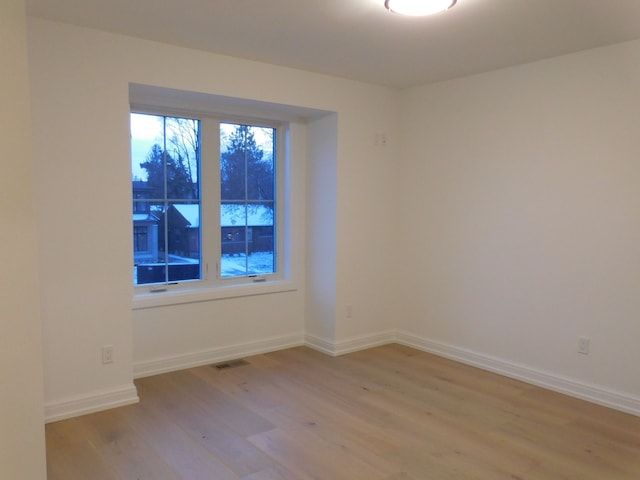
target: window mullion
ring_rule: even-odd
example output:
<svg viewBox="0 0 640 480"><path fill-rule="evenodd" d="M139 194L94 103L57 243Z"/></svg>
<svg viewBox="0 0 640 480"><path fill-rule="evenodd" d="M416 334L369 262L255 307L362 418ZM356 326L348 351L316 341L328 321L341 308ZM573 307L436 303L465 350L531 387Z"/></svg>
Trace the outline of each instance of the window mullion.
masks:
<svg viewBox="0 0 640 480"><path fill-rule="evenodd" d="M163 191L163 206L164 226L163 230L164 242L164 253L165 275L165 283L169 283L169 257L168 253L169 249L169 242L168 227L169 229L168 212L169 207L168 200L167 157L166 126L167 119L165 115L163 118Z"/></svg>
<svg viewBox="0 0 640 480"><path fill-rule="evenodd" d="M248 157L246 147L246 140L245 138L244 161L244 214L245 221L244 230L244 239L245 261L245 271L249 271L249 249L248 226L248 216L249 214L248 209L249 189L248 172L249 174Z"/></svg>
<svg viewBox="0 0 640 480"><path fill-rule="evenodd" d="M219 229L220 221L220 179L219 156L219 121L213 118L202 118L201 129L201 189L200 196L202 221L201 226L201 253L204 265L203 272L206 276L205 281L210 284L216 284L218 280L218 268L221 237Z"/></svg>

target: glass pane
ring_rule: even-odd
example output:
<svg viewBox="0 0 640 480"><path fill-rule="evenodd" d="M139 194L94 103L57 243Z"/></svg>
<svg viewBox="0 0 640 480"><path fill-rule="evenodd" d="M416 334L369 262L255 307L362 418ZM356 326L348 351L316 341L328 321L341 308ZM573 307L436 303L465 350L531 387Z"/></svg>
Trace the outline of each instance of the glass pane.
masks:
<svg viewBox="0 0 640 480"><path fill-rule="evenodd" d="M275 237L274 233L275 221L275 206L274 202L262 202L247 205L248 241L248 250L249 254L247 264L247 275L273 273L276 271L275 266Z"/></svg>
<svg viewBox="0 0 640 480"><path fill-rule="evenodd" d="M271 273L275 273L275 242L274 233L275 219L273 202L264 202L251 204L229 203L222 204L221 211L222 250L221 259L221 277L229 277Z"/></svg>
<svg viewBox="0 0 640 480"><path fill-rule="evenodd" d="M222 277L241 276L246 274L247 269L246 262L247 246L246 242L247 234L247 210L245 204L235 203L223 203L221 206L221 245L222 249L220 273Z"/></svg>
<svg viewBox="0 0 640 480"><path fill-rule="evenodd" d="M273 200L275 192L275 182L274 178L275 168L275 128L236 124L222 123L220 135L221 153L221 185L222 199L232 201L248 201Z"/></svg>
<svg viewBox="0 0 640 480"><path fill-rule="evenodd" d="M131 113L131 141L133 206L134 284L161 283L201 278L200 259L200 219L199 188L200 134L200 120L193 119Z"/></svg>
<svg viewBox="0 0 640 480"><path fill-rule="evenodd" d="M265 226L252 227L252 241L250 250L251 252L248 258L248 274L266 274L275 272L275 255L273 227Z"/></svg>
<svg viewBox="0 0 640 480"><path fill-rule="evenodd" d="M164 198L163 164L164 160L164 117L155 115L132 113L130 117L131 129L131 152L133 199L141 198L158 200Z"/></svg>
<svg viewBox="0 0 640 480"><path fill-rule="evenodd" d="M167 261L169 265L169 281L200 279L200 206L196 203L174 203L169 205L167 213L167 240L168 244L167 255Z"/></svg>
<svg viewBox="0 0 640 480"><path fill-rule="evenodd" d="M158 283L166 281L166 271L165 260L163 228L164 222L164 209L162 204L145 203L145 211L136 213L134 208L133 219L134 266L134 284Z"/></svg>
<svg viewBox="0 0 640 480"><path fill-rule="evenodd" d="M167 199L195 199L199 198L198 185L198 163L200 148L199 121L192 119L167 117L165 126L166 130L166 155Z"/></svg>
<svg viewBox="0 0 640 480"><path fill-rule="evenodd" d="M274 128L240 124L222 123L220 129L221 155L220 159L221 185L221 230L222 236L221 277L229 277L271 273L275 272L275 243L274 239L275 213L275 184L276 132Z"/></svg>
<svg viewBox="0 0 640 480"><path fill-rule="evenodd" d="M250 136L247 126L223 123L220 125L220 145L221 157L220 162L221 194L222 200L235 201L244 201L246 198L246 179L247 157L250 152L250 148L253 140Z"/></svg>
<svg viewBox="0 0 640 480"><path fill-rule="evenodd" d="M274 200L274 191L275 183L274 176L275 170L274 165L275 145L274 138L276 129L263 127L248 127L251 134L256 141L255 147L252 147L248 162L247 181L247 200L252 201L257 201Z"/></svg>

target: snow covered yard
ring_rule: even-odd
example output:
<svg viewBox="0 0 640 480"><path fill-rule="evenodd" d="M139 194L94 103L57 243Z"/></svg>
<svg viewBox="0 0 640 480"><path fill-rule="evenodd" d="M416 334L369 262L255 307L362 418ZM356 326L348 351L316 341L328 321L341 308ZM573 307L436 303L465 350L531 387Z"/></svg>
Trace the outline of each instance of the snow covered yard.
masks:
<svg viewBox="0 0 640 480"><path fill-rule="evenodd" d="M222 255L221 260L221 276L226 277L259 274L273 273L274 269L274 258L272 252L256 252L247 256L243 254L232 255L228 254Z"/></svg>

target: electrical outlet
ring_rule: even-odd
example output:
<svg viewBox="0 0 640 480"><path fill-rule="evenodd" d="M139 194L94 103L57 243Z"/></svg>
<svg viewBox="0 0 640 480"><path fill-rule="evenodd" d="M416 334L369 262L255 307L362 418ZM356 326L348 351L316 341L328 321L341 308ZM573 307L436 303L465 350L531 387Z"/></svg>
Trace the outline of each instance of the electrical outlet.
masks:
<svg viewBox="0 0 640 480"><path fill-rule="evenodd" d="M352 318L353 314L353 309L352 305L347 305L345 308L345 312L346 318Z"/></svg>
<svg viewBox="0 0 640 480"><path fill-rule="evenodd" d="M587 355L589 354L590 340L588 337L578 337L578 353L582 354Z"/></svg>
<svg viewBox="0 0 640 480"><path fill-rule="evenodd" d="M102 364L109 364L113 363L114 359L113 358L113 346L111 345L106 345L102 347Z"/></svg>

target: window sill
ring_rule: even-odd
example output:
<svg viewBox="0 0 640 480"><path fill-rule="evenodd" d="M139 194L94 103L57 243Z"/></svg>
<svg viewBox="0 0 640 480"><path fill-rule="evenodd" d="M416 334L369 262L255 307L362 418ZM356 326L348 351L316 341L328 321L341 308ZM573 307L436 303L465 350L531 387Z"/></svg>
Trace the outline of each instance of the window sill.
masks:
<svg viewBox="0 0 640 480"><path fill-rule="evenodd" d="M133 295L132 306L133 310L209 301L231 298L269 294L293 291L297 290L296 284L290 280L273 280L275 281L265 283L223 286L204 288L197 288L151 293L153 292L137 293Z"/></svg>

